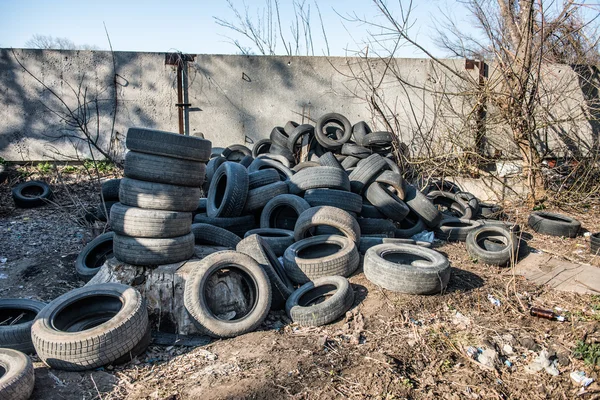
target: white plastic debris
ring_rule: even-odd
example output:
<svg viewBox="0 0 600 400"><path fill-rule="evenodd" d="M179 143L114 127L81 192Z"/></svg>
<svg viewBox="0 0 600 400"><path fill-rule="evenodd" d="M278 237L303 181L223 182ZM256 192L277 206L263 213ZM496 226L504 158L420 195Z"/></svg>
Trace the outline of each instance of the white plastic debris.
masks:
<svg viewBox="0 0 600 400"><path fill-rule="evenodd" d="M487 298L494 306L499 307L501 304L500 300L497 299L490 294L488 294Z"/></svg>
<svg viewBox="0 0 600 400"><path fill-rule="evenodd" d="M5 257L0 257L0 263L4 264L5 263L7 262L7 258Z"/></svg>
<svg viewBox="0 0 600 400"><path fill-rule="evenodd" d="M414 241L419 241L431 243L434 241L434 232L426 231L426 230L412 236L411 239L416 240Z"/></svg>
<svg viewBox="0 0 600 400"><path fill-rule="evenodd" d="M590 384L594 382L594 378L588 377L587 377L585 372L583 371L574 371L570 373L570 375L571 379L576 383L582 386L582 387L586 387L590 385Z"/></svg>
<svg viewBox="0 0 600 400"><path fill-rule="evenodd" d="M489 349L484 349L477 357L477 361L483 365L484 365L488 367L493 368L496 360L497 360L498 356L497 352L495 350Z"/></svg>

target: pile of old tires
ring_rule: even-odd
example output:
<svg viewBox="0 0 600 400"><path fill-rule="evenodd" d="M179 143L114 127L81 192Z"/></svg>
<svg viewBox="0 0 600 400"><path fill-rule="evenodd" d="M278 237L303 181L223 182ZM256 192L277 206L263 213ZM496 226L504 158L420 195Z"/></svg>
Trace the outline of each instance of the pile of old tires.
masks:
<svg viewBox="0 0 600 400"><path fill-rule="evenodd" d="M119 185L119 203L114 204L110 211L110 220L113 233L113 256L123 262L136 265L154 265L175 263L189 259L194 253L194 236L191 232L192 212L196 209L205 175L206 162L211 153L211 142L200 138L147 129L130 128L127 135L126 144L129 151L126 155L124 176Z"/></svg>

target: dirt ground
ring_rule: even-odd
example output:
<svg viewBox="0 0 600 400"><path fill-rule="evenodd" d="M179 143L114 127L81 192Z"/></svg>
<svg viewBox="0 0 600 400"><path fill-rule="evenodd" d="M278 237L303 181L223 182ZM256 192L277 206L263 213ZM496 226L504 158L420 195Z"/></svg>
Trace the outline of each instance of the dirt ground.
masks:
<svg viewBox="0 0 600 400"><path fill-rule="evenodd" d="M50 370L34 356L36 381L33 399L277 399L281 398L302 399L415 399L600 398L600 388L597 381L584 390L570 379L569 373L580 370L597 379L599 371L573 354L579 340L589 343L600 342L600 296L570 294L536 286L511 273L511 269L486 266L470 259L463 243L439 244L436 249L449 257L453 268L449 288L444 294L432 296L413 296L393 293L370 284L360 268L350 279L356 294L355 304L343 320L321 328L302 328L295 326L281 313L272 313L259 330L233 339L217 340L201 348L150 345L146 352L130 363L81 373ZM10 182L0 185L0 297L24 297L47 301L84 284L75 273L74 262L83 245L101 232L103 227L80 224L75 216L84 214L83 206L92 207L97 203L99 186L79 175L64 175L61 183L46 175L55 188L56 203L35 209L15 209L10 193ZM534 249L557 254L571 261L600 266L599 260L590 255L586 236L565 239L534 234L526 225L527 209L510 208L510 213L530 235L523 256ZM600 231L599 207L591 207L587 210L557 210L580 219L585 229L594 232ZM545 372L529 372L527 367L544 348L557 361L558 377ZM555 308L568 318L564 323L531 317L527 310L532 306ZM470 347L494 350L499 357L490 368L469 356ZM487 296L500 300L495 306Z"/></svg>

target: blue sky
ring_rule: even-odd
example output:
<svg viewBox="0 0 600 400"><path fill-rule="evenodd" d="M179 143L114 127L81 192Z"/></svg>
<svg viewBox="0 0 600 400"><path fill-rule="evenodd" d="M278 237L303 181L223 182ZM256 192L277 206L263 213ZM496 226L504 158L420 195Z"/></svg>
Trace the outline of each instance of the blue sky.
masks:
<svg viewBox="0 0 600 400"><path fill-rule="evenodd" d="M113 0L89 1L85 0L0 0L0 12L3 16L3 22L0 26L0 47L24 48L26 41L36 34L67 38L78 44L94 45L104 49L109 49L103 23L106 24L114 49L118 51L148 51L155 52L180 51L190 53L234 54L239 52L225 36L241 37L216 23L214 16L233 21L234 15L225 0L197 1L182 0L175 2L152 0L139 1ZM319 5L327 34L331 55L345 55L346 49L357 50L368 36L368 26L343 20L338 14L346 15L353 12L369 21L377 21L378 11L370 0L319 0ZM440 9L452 9L455 15L465 14L461 6L453 0L431 0L427 1L415 1L412 33L428 48L434 50L434 54L441 56L443 52L436 49L432 41L432 29ZM314 0L306 0L306 5L310 4L313 23L312 33L316 55L323 55L325 46ZM283 30L287 33L293 16L292 0L280 0ZM253 14L265 8L265 0L246 0L246 5ZM414 49L403 48L398 55L405 57L419 57L420 53ZM244 5L243 1L231 0L243 12ZM390 1L390 7L398 4Z"/></svg>

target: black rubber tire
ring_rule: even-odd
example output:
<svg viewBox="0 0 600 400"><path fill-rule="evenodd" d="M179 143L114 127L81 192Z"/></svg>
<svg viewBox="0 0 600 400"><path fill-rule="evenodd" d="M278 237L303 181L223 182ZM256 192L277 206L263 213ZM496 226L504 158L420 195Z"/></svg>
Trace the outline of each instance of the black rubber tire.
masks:
<svg viewBox="0 0 600 400"><path fill-rule="evenodd" d="M204 214L197 214L194 218L193 223L201 223L208 224L228 230L240 238L244 236L246 232L256 227L255 217L252 215L246 215L238 217L222 218L211 218Z"/></svg>
<svg viewBox="0 0 600 400"><path fill-rule="evenodd" d="M390 291L411 294L434 294L443 291L447 287L451 273L451 269L448 259L441 254L434 250L411 244L393 244L386 243L369 248L366 253L364 259L364 275L371 282Z"/></svg>
<svg viewBox="0 0 600 400"><path fill-rule="evenodd" d="M0 348L0 366L4 371L0 376L0 399L13 400L26 400L30 398L34 388L35 379L33 363L30 358L21 352L12 349L4 348Z"/></svg>
<svg viewBox="0 0 600 400"><path fill-rule="evenodd" d="M365 121L361 121L357 123L352 127L352 135L353 139L357 144L361 145L362 141L366 135L372 132L370 128L366 122Z"/></svg>
<svg viewBox="0 0 600 400"><path fill-rule="evenodd" d="M556 236L568 237L572 238L577 236L581 227L581 223L575 219L561 214L537 211L531 213L528 219L528 225L536 232L547 235Z"/></svg>
<svg viewBox="0 0 600 400"><path fill-rule="evenodd" d="M260 140L254 144L252 152L252 156L256 159L257 156L263 154L269 153L270 148L272 144L271 140L269 139L263 139L261 140Z"/></svg>
<svg viewBox="0 0 600 400"><path fill-rule="evenodd" d="M478 219L482 219L499 220L503 219L507 216L504 213L503 207L493 204L479 202L479 212L477 216Z"/></svg>
<svg viewBox="0 0 600 400"><path fill-rule="evenodd" d="M390 171L396 174L401 175L401 171L396 161L395 161L389 157L389 153L388 155L384 156L384 161L388 164Z"/></svg>
<svg viewBox="0 0 600 400"><path fill-rule="evenodd" d="M282 180L287 180L294 175L293 171L279 162L271 159L263 158L256 158L253 162L248 168L248 172L250 173L265 169L272 168L277 170Z"/></svg>
<svg viewBox="0 0 600 400"><path fill-rule="evenodd" d="M375 178L375 182L387 185L394 189L394 193L400 200L404 200L405 195L404 186L404 180L401 174L390 170L388 171L384 171Z"/></svg>
<svg viewBox="0 0 600 400"><path fill-rule="evenodd" d="M343 169L339 169L334 167L321 166L302 170L291 177L289 181L290 193L295 194L299 194L309 189L324 188L335 189L349 191L350 189L350 182L346 174Z"/></svg>
<svg viewBox="0 0 600 400"><path fill-rule="evenodd" d="M325 148L330 149L337 149L341 148L343 144L349 141L352 135L352 126L346 117L337 113L328 113L318 119L315 126L315 137L319 144ZM327 124L333 123L338 125L343 128L343 136L338 139L333 139L327 136L325 129Z"/></svg>
<svg viewBox="0 0 600 400"><path fill-rule="evenodd" d="M395 230L395 238L410 238L415 235L427 229L427 227L421 218L412 211L411 211L403 221L399 223L399 228Z"/></svg>
<svg viewBox="0 0 600 400"><path fill-rule="evenodd" d="M352 156L348 156L341 162L341 166L349 173L349 169L355 167L361 159L357 157Z"/></svg>
<svg viewBox="0 0 600 400"><path fill-rule="evenodd" d="M351 192L333 189L310 189L305 192L304 199L309 203L311 207L322 206L330 206L339 208L349 212L359 213L362 209L362 197L359 195Z"/></svg>
<svg viewBox="0 0 600 400"><path fill-rule="evenodd" d="M245 233L245 238L254 235L258 235L266 242L277 257L282 256L287 248L294 243L294 232L291 230L272 228L256 228Z"/></svg>
<svg viewBox="0 0 600 400"><path fill-rule="evenodd" d="M420 216L424 223L431 228L437 227L442 218L442 215L434 204L424 194L417 190L415 186L405 183L404 186L405 194L404 201L409 208L415 213Z"/></svg>
<svg viewBox="0 0 600 400"><path fill-rule="evenodd" d="M119 191L121 179L110 179L102 183L101 187L101 191L102 197L105 201L119 201Z"/></svg>
<svg viewBox="0 0 600 400"><path fill-rule="evenodd" d="M295 165L296 161L294 155L287 147L284 147L274 144L270 148L270 152L264 156L275 160L279 160L279 157L284 157L282 158L286 161L281 163L288 167Z"/></svg>
<svg viewBox="0 0 600 400"><path fill-rule="evenodd" d="M432 191L427 194L427 196L437 208L443 207L446 209L440 212L448 217L453 217L463 219L472 219L475 217L474 210L470 207L468 203L456 194L450 192Z"/></svg>
<svg viewBox="0 0 600 400"><path fill-rule="evenodd" d="M398 222L403 220L409 213L409 208L398 196L388 189L385 185L378 182L373 182L368 187L366 191L366 198L383 214L387 217Z"/></svg>
<svg viewBox="0 0 600 400"><path fill-rule="evenodd" d="M185 235L190 232L192 220L192 213L162 210L145 209L127 206L117 202L111 209L110 215L111 221L111 227L114 233L121 235L142 238L170 238Z"/></svg>
<svg viewBox="0 0 600 400"><path fill-rule="evenodd" d="M286 249L283 257L283 261L286 273L291 280L296 283L302 284L315 279L323 277L337 275L347 277L351 275L358 267L360 258L356 244L350 239L346 237L337 235L320 235L297 241ZM311 251L316 251L316 257L307 257ZM324 247L323 252L318 249Z"/></svg>
<svg viewBox="0 0 600 400"><path fill-rule="evenodd" d="M228 161L224 157L215 157L210 160L206 165L205 182L202 188L207 192L215 172L221 165Z"/></svg>
<svg viewBox="0 0 600 400"><path fill-rule="evenodd" d="M314 167L321 166L318 161L305 161L300 163L299 163L292 168L292 170L296 173L304 169Z"/></svg>
<svg viewBox="0 0 600 400"><path fill-rule="evenodd" d="M184 305L194 324L202 331L212 337L219 338L225 338L234 337L254 330L259 327L266 317L270 309L272 296L271 286L267 274L253 258L245 254L234 251L222 251L208 255L200 261L194 261L185 286L184 299ZM254 305L251 311L241 319L230 321L218 319L210 309L206 301L205 291L212 274L224 268L240 270L250 278L247 283L253 286L254 292Z"/></svg>
<svg viewBox="0 0 600 400"><path fill-rule="evenodd" d="M289 169L295 164L295 160L279 154L277 154L270 152L271 153L263 154L258 156L257 159L274 162L280 164L285 167Z"/></svg>
<svg viewBox="0 0 600 400"><path fill-rule="evenodd" d="M298 142L302 136L306 135L310 135L309 138L314 137L314 126L309 124L303 124L298 126L291 132L290 131L289 137L287 142L287 146L290 151L294 152L297 150Z"/></svg>
<svg viewBox="0 0 600 400"><path fill-rule="evenodd" d="M396 227L393 222L387 219L363 218L358 218L357 221L360 227L361 234L367 235L380 234L384 235L387 237L394 237L395 235Z"/></svg>
<svg viewBox="0 0 600 400"><path fill-rule="evenodd" d="M235 144L225 148L222 153L222 157L224 157L228 161L239 162L246 156L252 156L252 151L244 145L239 144Z"/></svg>
<svg viewBox="0 0 600 400"><path fill-rule="evenodd" d="M296 122L291 120L287 122L286 123L283 128L287 135L289 136L294 130L294 129L298 127L300 125Z"/></svg>
<svg viewBox="0 0 600 400"><path fill-rule="evenodd" d="M367 158L359 161L356 167L349 175L351 191L355 193L362 194L363 190L384 170L390 169L385 160L379 154L373 154Z"/></svg>
<svg viewBox="0 0 600 400"><path fill-rule="evenodd" d="M96 275L106 260L113 256L113 232L107 232L98 236L85 245L80 252L75 262L75 269L79 277L86 282Z"/></svg>
<svg viewBox="0 0 600 400"><path fill-rule="evenodd" d="M372 247L385 243L388 244L407 244L418 245L422 247L430 247L431 244L426 242L416 242L415 240L408 238L393 238L370 236L362 236L359 245L358 249L360 254L366 254L366 251Z"/></svg>
<svg viewBox="0 0 600 400"><path fill-rule="evenodd" d="M319 157L318 161L321 166L325 166L337 168L341 170L344 170L340 163L334 154L330 152L328 152Z"/></svg>
<svg viewBox="0 0 600 400"><path fill-rule="evenodd" d="M521 229L520 225L515 222L507 221L490 220L486 219L479 219L478 222L485 226L498 226L503 227L509 230L510 232L514 233L518 233L522 230Z"/></svg>
<svg viewBox="0 0 600 400"><path fill-rule="evenodd" d="M180 186L201 187L205 179L206 165L201 162L188 160L130 151L126 155L125 160L124 175L129 178L151 182L171 184Z"/></svg>
<svg viewBox="0 0 600 400"><path fill-rule="evenodd" d="M205 198L200 198L198 201L198 205L196 209L193 213L193 217L194 216L200 213L206 213L207 201L207 199Z"/></svg>
<svg viewBox="0 0 600 400"><path fill-rule="evenodd" d="M288 299L286 306L286 312L293 322L301 326L312 327L325 325L335 321L344 316L354 303L354 293L347 279L339 276L327 276L305 284L296 290ZM320 303L311 305L311 303L326 295L330 295L332 291L333 294Z"/></svg>
<svg viewBox="0 0 600 400"><path fill-rule="evenodd" d="M518 239L508 229L498 226L488 226L490 225L471 230L467 236L466 241L466 249L471 257L486 264L500 266L505 266L510 264L511 260L516 260L518 243ZM490 239L494 241L499 241L503 244L492 243L492 245L486 244Z"/></svg>
<svg viewBox="0 0 600 400"><path fill-rule="evenodd" d="M320 206L316 207L312 207L300 214L294 228L294 236L296 241L306 238L310 234L311 228L316 227L321 225L330 226L337 229L345 236L349 238L356 243L360 240L361 230L356 219L347 212L339 208L328 206Z"/></svg>
<svg viewBox="0 0 600 400"><path fill-rule="evenodd" d="M114 234L113 241L113 254L116 259L127 264L147 266L152 265L160 265L176 263L190 259L194 254L194 250L195 239L192 232L182 236L170 238L138 238L125 236Z"/></svg>
<svg viewBox="0 0 600 400"><path fill-rule="evenodd" d="M360 213L360 216L364 218L383 219L387 218L376 208L376 207L369 203L368 204L363 202Z"/></svg>
<svg viewBox="0 0 600 400"><path fill-rule="evenodd" d="M212 145L210 141L197 137L178 134L156 130L143 128L129 128L126 139L126 145L129 150L158 155L203 162L207 162L210 158Z"/></svg>
<svg viewBox="0 0 600 400"><path fill-rule="evenodd" d="M198 205L198 200L201 196L201 192L200 188L195 188L158 183L136 180L129 178L123 178L121 184L119 197L122 204L134 207L149 209L188 212L195 211Z"/></svg>
<svg viewBox="0 0 600 400"><path fill-rule="evenodd" d="M288 193L288 184L285 182L279 181L274 183L256 188L248 191L246 202L243 209L244 214L262 209L270 200L279 195L286 194Z"/></svg>
<svg viewBox="0 0 600 400"><path fill-rule="evenodd" d="M270 139L272 143L272 145L278 145L282 147L286 147L287 145L288 140L289 136L285 131L283 127L275 126L272 130L270 134Z"/></svg>
<svg viewBox="0 0 600 400"><path fill-rule="evenodd" d="M433 179L422 191L425 195L433 191L441 191L453 193L457 193L463 191L457 184L451 181L443 179Z"/></svg>
<svg viewBox="0 0 600 400"><path fill-rule="evenodd" d="M600 233L595 233L590 236L590 252L595 255L596 255L600 254Z"/></svg>
<svg viewBox="0 0 600 400"><path fill-rule="evenodd" d="M247 199L249 178L248 177L248 171L241 165L231 162L226 162L217 169L211 183L207 198L207 215L212 218L221 217L236 217L241 215Z"/></svg>
<svg viewBox="0 0 600 400"><path fill-rule="evenodd" d="M33 342L39 358L51 368L72 371L91 370L109 364L130 353L146 334L149 324L147 311L144 299L137 290L129 286L117 283L105 283L86 286L70 291L52 301L38 314L31 329Z"/></svg>
<svg viewBox="0 0 600 400"><path fill-rule="evenodd" d="M384 131L377 131L365 135L359 144L362 146L369 148L376 149L375 151L380 151L385 148L386 149L391 146L394 140L394 136L392 133Z"/></svg>
<svg viewBox="0 0 600 400"><path fill-rule="evenodd" d="M264 237L257 234L252 234L243 239L236 247L236 251L247 255L253 258L258 263L268 276L272 291L271 309L280 310L284 309L286 300L294 290L293 284L287 276L276 254Z"/></svg>
<svg viewBox="0 0 600 400"><path fill-rule="evenodd" d="M341 149L341 154L354 157L359 159L363 159L368 157L372 154L371 150L365 147L352 143L345 143Z"/></svg>
<svg viewBox="0 0 600 400"><path fill-rule="evenodd" d="M196 245L210 245L227 247L233 249L234 249L241 240L237 235L223 228L205 223L196 223L191 225L191 232L194 236Z"/></svg>
<svg viewBox="0 0 600 400"><path fill-rule="evenodd" d="M47 304L38 301L27 299L4 298L0 300L0 315L3 323L0 327L0 348L8 348L29 354L35 352L31 337L31 327L35 318L38 314Z"/></svg>
<svg viewBox="0 0 600 400"><path fill-rule="evenodd" d="M16 186L12 189L12 197L16 207L23 208L29 208L38 207L47 204L53 197L53 193L50 187L47 183L42 181L34 180L22 183Z"/></svg>
<svg viewBox="0 0 600 400"><path fill-rule="evenodd" d="M468 192L459 192L455 195L460 198L466 202L472 210L472 215L471 219L476 219L480 212L479 201L477 197L476 197L472 194Z"/></svg>
<svg viewBox="0 0 600 400"><path fill-rule="evenodd" d="M270 169L265 169L254 172L248 174L249 181L248 185L248 189L252 190L257 188L263 186L278 182L281 180L279 174L276 169L268 168Z"/></svg>
<svg viewBox="0 0 600 400"><path fill-rule="evenodd" d="M289 194L283 194L275 197L268 202L263 209L260 219L260 228L277 228L281 229L294 230L298 218L302 213L310 208L309 202L298 196Z"/></svg>
<svg viewBox="0 0 600 400"><path fill-rule="evenodd" d="M247 155L243 157L238 163L246 168L248 168L250 164L254 161L254 159L251 155Z"/></svg>
<svg viewBox="0 0 600 400"><path fill-rule="evenodd" d="M435 236L439 239L449 241L459 241L464 242L471 231L481 226L480 222L474 220L453 218L445 218L440 221L439 226L435 230Z"/></svg>

